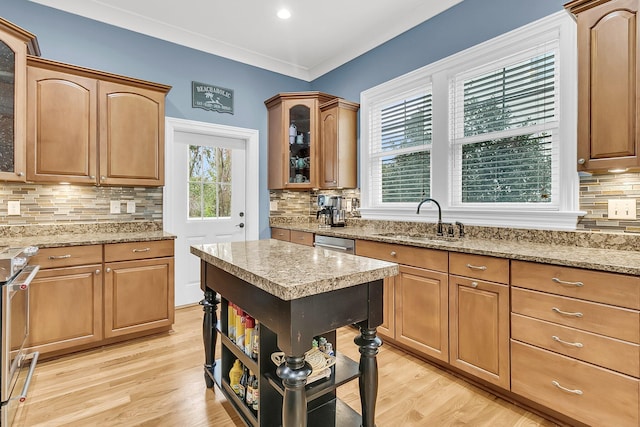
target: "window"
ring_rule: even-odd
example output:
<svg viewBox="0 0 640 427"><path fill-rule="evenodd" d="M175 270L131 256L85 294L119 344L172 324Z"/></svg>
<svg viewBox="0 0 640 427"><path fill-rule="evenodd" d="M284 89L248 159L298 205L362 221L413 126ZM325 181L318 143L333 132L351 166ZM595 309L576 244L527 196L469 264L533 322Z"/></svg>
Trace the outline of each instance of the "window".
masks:
<svg viewBox="0 0 640 427"><path fill-rule="evenodd" d="M419 217L415 213L418 202L428 196L441 202L444 222L460 221L477 225L516 226L534 228L542 221L545 228L575 229L578 214L578 178L575 166L576 128L576 92L575 25L566 13L560 12L363 92L361 96L361 167L362 217L374 219L403 219L433 221L435 214L434 208Z"/></svg>
<svg viewBox="0 0 640 427"><path fill-rule="evenodd" d="M552 203L554 193L552 171L553 152L552 136L558 125L556 110L556 83L555 50L546 44L536 49L503 60L501 65L491 64L488 71L481 69L459 74L453 79L452 124L453 171L452 202L457 205L469 203Z"/></svg>
<svg viewBox="0 0 640 427"><path fill-rule="evenodd" d="M207 146L189 145L189 198L189 219L202 219L209 218L230 217L231 213L231 149Z"/></svg>

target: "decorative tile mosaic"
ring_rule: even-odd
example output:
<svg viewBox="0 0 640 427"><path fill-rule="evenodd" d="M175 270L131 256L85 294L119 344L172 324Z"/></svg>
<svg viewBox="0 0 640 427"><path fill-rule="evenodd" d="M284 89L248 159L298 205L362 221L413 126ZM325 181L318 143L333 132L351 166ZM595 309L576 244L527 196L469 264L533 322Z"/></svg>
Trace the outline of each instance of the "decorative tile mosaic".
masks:
<svg viewBox="0 0 640 427"><path fill-rule="evenodd" d="M7 225L13 226L32 225L92 223L157 222L162 223L163 206L162 187L103 187L72 185L44 184L2 183L0 187L0 226ZM8 201L20 201L20 215L8 215ZM121 214L110 214L110 204L112 200L121 201ZM126 201L134 201L136 205L136 212L131 214L126 213Z"/></svg>

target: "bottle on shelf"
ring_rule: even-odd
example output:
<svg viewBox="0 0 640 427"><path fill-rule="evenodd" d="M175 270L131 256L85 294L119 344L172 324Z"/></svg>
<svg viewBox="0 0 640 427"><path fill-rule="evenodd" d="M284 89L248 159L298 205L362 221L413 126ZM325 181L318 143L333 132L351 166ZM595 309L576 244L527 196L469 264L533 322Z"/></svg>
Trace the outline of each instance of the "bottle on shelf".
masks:
<svg viewBox="0 0 640 427"><path fill-rule="evenodd" d="M243 367L239 359L236 359L229 373L229 385L238 396L240 396L240 384L243 373Z"/></svg>
<svg viewBox="0 0 640 427"><path fill-rule="evenodd" d="M249 372L249 376L247 380L247 384L245 398L245 402L247 406L247 407L252 408L253 404L254 394L254 385L256 378L252 371L250 369Z"/></svg>
<svg viewBox="0 0 640 427"><path fill-rule="evenodd" d="M246 318L245 327L244 351L248 356L251 356L253 343L253 339L255 324L255 319L247 314Z"/></svg>
<svg viewBox="0 0 640 427"><path fill-rule="evenodd" d="M258 414L257 413L259 405L259 381L257 375L254 380L253 389L253 396L252 407L254 414Z"/></svg>
<svg viewBox="0 0 640 427"><path fill-rule="evenodd" d="M235 339L235 343L244 350L245 331L246 317L244 311L238 308L238 313L236 318Z"/></svg>
<svg viewBox="0 0 640 427"><path fill-rule="evenodd" d="M227 325L228 323L228 329L227 334L230 340L235 340L235 336L236 314L236 309L235 304L229 302L228 311L228 319Z"/></svg>
<svg viewBox="0 0 640 427"><path fill-rule="evenodd" d="M243 372L240 381L238 389L238 397L244 402L246 394L247 387L248 381L248 370L244 365L243 368Z"/></svg>
<svg viewBox="0 0 640 427"><path fill-rule="evenodd" d="M259 321L256 320L255 323L253 335L253 341L251 357L255 360L258 360L259 348L259 340L260 330Z"/></svg>

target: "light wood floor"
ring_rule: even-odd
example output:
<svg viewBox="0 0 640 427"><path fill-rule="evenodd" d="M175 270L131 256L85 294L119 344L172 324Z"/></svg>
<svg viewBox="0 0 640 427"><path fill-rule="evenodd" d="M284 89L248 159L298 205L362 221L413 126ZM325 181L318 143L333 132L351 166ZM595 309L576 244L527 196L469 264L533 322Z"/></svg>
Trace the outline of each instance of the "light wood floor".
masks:
<svg viewBox="0 0 640 427"><path fill-rule="evenodd" d="M57 426L213 426L220 427L243 426L242 422L226 410L228 404L217 389L205 389L202 370L203 356L201 333L202 309L198 306L177 309L173 332L39 362L26 403L18 414L14 427ZM383 346L378 356L379 374L379 387L376 422L378 427L394 426L492 426L553 426L556 425L495 397L467 383L390 346ZM353 340L355 329L340 329L337 346L355 360L360 356ZM338 390L340 398L359 411L358 387L356 380Z"/></svg>

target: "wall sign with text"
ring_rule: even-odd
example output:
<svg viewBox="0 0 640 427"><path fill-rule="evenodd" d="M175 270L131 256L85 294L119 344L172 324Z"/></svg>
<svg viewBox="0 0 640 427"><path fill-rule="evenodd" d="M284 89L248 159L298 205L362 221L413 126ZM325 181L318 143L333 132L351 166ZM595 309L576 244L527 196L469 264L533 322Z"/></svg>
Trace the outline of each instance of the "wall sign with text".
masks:
<svg viewBox="0 0 640 427"><path fill-rule="evenodd" d="M192 108L200 108L211 111L216 111L222 113L228 113L233 114L234 110L233 99L233 90L220 87L200 82L192 81Z"/></svg>

